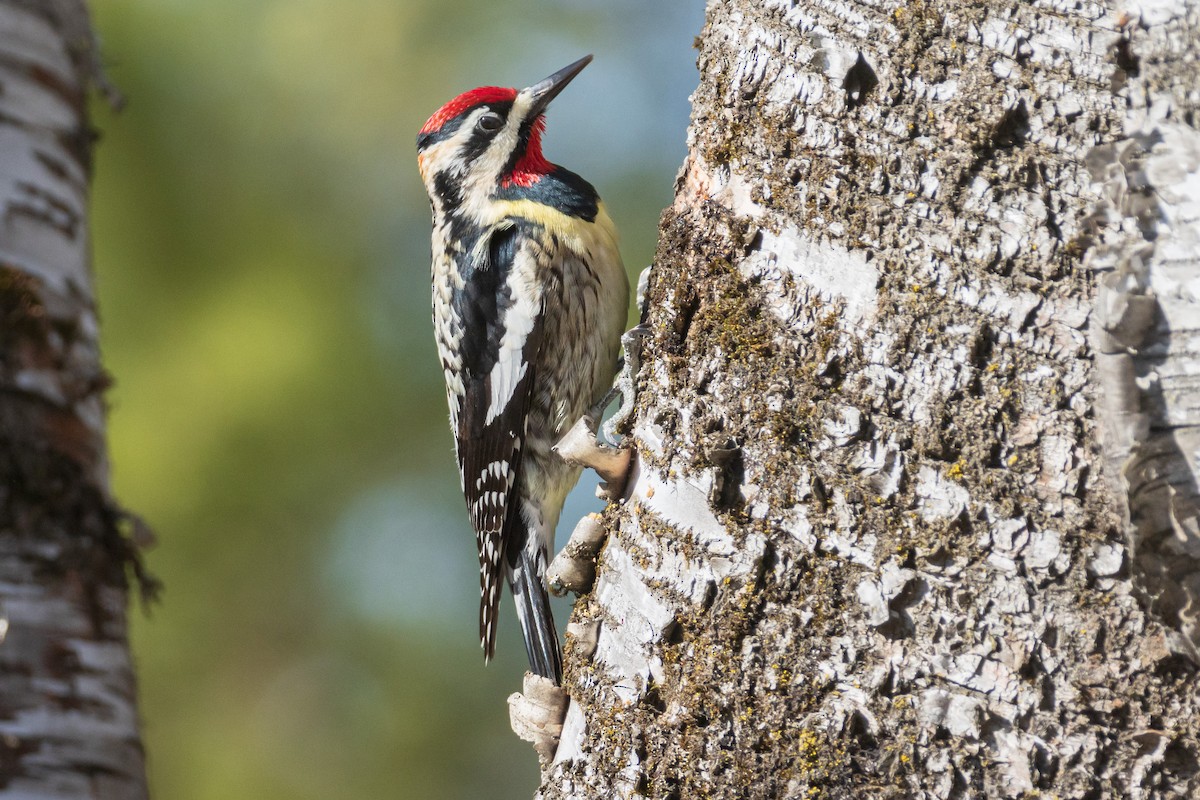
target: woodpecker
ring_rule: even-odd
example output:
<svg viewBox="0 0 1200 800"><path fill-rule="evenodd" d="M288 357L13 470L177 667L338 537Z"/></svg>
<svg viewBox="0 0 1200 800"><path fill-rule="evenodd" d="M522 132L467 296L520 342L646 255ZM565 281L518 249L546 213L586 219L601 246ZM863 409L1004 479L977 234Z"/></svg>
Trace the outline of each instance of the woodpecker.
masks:
<svg viewBox="0 0 1200 800"><path fill-rule="evenodd" d="M545 159L541 150L546 107L591 60L590 54L524 90L485 86L458 95L432 115L417 135L418 166L432 206L432 291L435 338L444 374L461 483L477 543L480 567L480 638L486 661L493 657L502 577L507 579L514 597L531 671L561 684L561 653L543 579L562 506L581 470L567 464L551 449L565 431L609 390L617 367L621 335L626 321L629 289L614 227L594 187L578 175Z"/></svg>

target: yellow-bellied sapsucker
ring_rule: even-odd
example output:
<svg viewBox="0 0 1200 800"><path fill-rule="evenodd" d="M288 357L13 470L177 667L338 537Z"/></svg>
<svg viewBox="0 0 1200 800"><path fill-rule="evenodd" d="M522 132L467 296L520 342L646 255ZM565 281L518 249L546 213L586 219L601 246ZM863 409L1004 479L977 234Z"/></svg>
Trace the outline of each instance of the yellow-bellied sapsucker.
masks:
<svg viewBox="0 0 1200 800"><path fill-rule="evenodd" d="M459 95L433 114L417 136L418 162L433 212L432 257L433 318L437 345L445 377L462 487L477 540L481 573L480 636L486 659L493 655L502 575L509 578L532 672L561 682L561 654L543 580L562 504L580 474L551 450L555 443L582 414L607 393L616 370L629 293L613 225L593 187L581 177L544 159L541 148L546 105L592 60L589 55L525 90L485 86Z"/></svg>

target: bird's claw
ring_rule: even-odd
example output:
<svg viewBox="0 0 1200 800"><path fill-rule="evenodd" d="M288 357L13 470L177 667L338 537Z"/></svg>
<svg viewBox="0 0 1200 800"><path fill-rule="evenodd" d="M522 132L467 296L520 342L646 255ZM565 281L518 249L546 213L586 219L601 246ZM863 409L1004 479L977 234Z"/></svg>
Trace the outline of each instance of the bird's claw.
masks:
<svg viewBox="0 0 1200 800"><path fill-rule="evenodd" d="M628 447L609 445L622 439L617 431L624 426L634 410L636 399L635 379L639 368L642 342L650 330L643 324L626 332L622 338L625 354L622 367L611 389L574 424L553 448L568 463L594 469L604 481L598 494L601 498L610 500L620 496L629 470L631 451ZM599 423L605 410L619 393L623 399L620 408L603 426L604 437L598 434Z"/></svg>
<svg viewBox="0 0 1200 800"><path fill-rule="evenodd" d="M596 495L607 502L619 498L623 494L631 466L633 448L609 445L605 440L618 442L617 430L625 425L635 406L635 380L639 367L642 341L650 330L644 325L640 325L623 334L622 341L625 352L624 363L610 391L574 424L553 448L568 463L594 469L602 479ZM545 576L547 587L558 596L571 592L580 593L589 591L595 579L595 560L606 534L598 515L592 514L579 521L567 543L551 562ZM598 435L597 428L604 411L619 392L622 397L621 407L604 426L604 438Z"/></svg>
<svg viewBox="0 0 1200 800"><path fill-rule="evenodd" d="M604 423L603 428L604 435L609 441L616 442L621 438L617 431L624 429L636 406L636 377L640 369L642 344L650 334L650 328L643 322L622 335L622 343L624 354L622 366L611 389L603 402L602 412L619 392L622 398L621 405L611 418Z"/></svg>

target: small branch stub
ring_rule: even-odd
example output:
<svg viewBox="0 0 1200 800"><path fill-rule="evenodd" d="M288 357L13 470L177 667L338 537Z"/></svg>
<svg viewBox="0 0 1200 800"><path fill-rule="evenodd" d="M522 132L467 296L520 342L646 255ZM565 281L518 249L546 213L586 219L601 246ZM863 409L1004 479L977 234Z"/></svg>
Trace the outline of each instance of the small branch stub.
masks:
<svg viewBox="0 0 1200 800"><path fill-rule="evenodd" d="M596 419L586 415L579 419L553 448L569 464L592 468L599 474L603 482L597 494L606 499L611 499L621 496L631 460L631 450L627 448L618 449L597 441L596 434Z"/></svg>
<svg viewBox="0 0 1200 800"><path fill-rule="evenodd" d="M585 622L573 621L569 622L566 629L568 639L576 655L583 660L590 660L597 649L600 630L600 620L591 620Z"/></svg>
<svg viewBox="0 0 1200 800"><path fill-rule="evenodd" d="M558 746L569 701L569 697L563 689L547 678L526 671L523 684L523 692L510 695L508 699L511 728L519 738L532 743L543 769L551 763Z"/></svg>
<svg viewBox="0 0 1200 800"><path fill-rule="evenodd" d="M566 544L549 565L545 576L548 589L557 596L563 596L568 592L583 593L590 590L595 580L595 559L606 537L600 515L590 513L579 521Z"/></svg>

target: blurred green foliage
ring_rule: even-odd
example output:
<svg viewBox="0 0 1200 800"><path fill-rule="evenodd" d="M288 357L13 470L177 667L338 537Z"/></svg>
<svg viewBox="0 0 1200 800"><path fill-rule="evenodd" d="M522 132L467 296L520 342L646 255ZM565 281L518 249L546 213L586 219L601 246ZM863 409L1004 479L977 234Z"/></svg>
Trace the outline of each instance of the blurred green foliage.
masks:
<svg viewBox="0 0 1200 800"><path fill-rule="evenodd" d="M631 277L651 260L659 210L670 201L672 178L684 154L687 96L695 82L690 45L703 20L699 4L528 0L500 4L477 0L92 0L110 76L130 100L117 116L96 103L100 141L94 196L95 257L105 360L117 383L110 395L113 474L118 498L149 521L160 538L149 565L167 583L163 601L146 616L134 613L134 637L153 793L172 800L530 797L538 780L534 754L508 731L506 695L518 688L525 658L507 602L497 661L485 669L476 641L476 561L456 477L428 310L428 207L414 167L414 132L441 103L472 85L529 85L587 51L598 58L551 109L547 153L596 183L622 230ZM588 485L572 496L563 524L596 506Z"/></svg>

